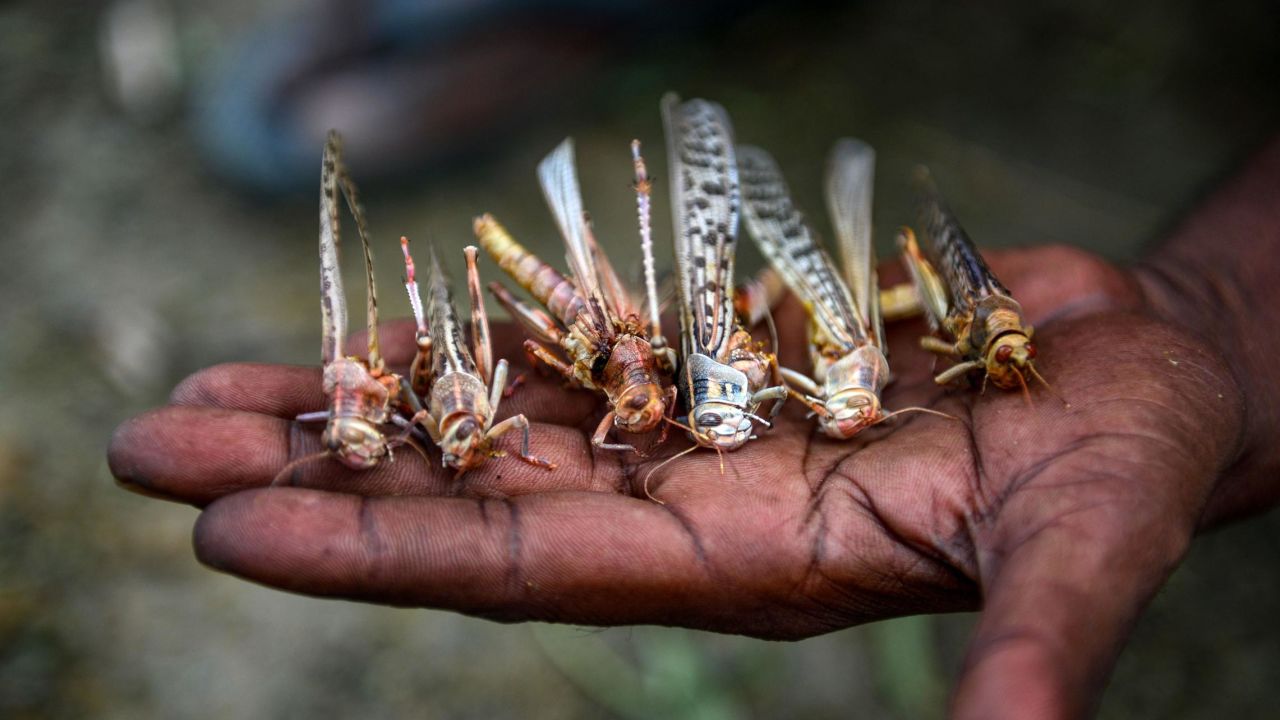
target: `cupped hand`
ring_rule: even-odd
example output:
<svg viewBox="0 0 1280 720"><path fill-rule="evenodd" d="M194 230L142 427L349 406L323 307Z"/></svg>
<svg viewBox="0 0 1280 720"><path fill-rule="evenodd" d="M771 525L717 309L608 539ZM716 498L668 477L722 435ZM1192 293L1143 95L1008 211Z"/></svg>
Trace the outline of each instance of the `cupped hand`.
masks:
<svg viewBox="0 0 1280 720"><path fill-rule="evenodd" d="M505 456L455 480L433 447L425 458L403 447L389 465L357 474L328 459L301 466L289 486L266 487L286 462L317 450L319 427L297 424L294 415L324 408L318 368L241 364L212 367L186 379L168 405L122 424L111 443L110 467L125 487L203 507L193 539L201 562L247 579L299 593L449 609L502 621L533 619L595 625L660 623L773 638L801 638L895 615L983 608L953 702L956 717L1072 717L1090 712L1133 621L1184 554L1210 492L1240 437L1242 400L1216 354L1151 314L1133 276L1080 251L1051 247L990 254L991 265L1020 300L1036 331L1040 371L1069 406L1041 387L1032 387L1029 405L1019 393L935 386L933 360L915 344L924 326L912 321L889 329L894 380L883 397L886 410L923 405L956 417L906 414L844 442L826 439L793 403L774 428L731 455L699 450L649 473L688 443L677 433L650 457L591 449L590 434L604 411L593 397L536 374L501 406L500 417L523 411L533 422L532 453L559 464L552 473ZM801 310L791 302L778 311L782 363L807 371ZM412 352L411 326L391 323L384 332L385 353L406 365ZM495 351L520 366L518 330L500 326ZM662 504L644 498L645 480Z"/></svg>

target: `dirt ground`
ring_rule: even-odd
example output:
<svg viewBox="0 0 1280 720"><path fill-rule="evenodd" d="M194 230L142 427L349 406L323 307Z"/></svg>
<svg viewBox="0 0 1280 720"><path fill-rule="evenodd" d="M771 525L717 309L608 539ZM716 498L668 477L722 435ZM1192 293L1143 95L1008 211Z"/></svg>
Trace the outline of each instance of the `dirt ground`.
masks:
<svg viewBox="0 0 1280 720"><path fill-rule="evenodd" d="M176 61L174 76L153 105L131 106L112 92L102 42L119 2L89 9L23 1L0 5L0 204L6 227L0 238L0 634L0 717L582 717L937 717L973 616L902 619L786 645L664 628L592 630L546 626L504 626L435 611L394 609L292 596L211 572L193 561L188 535L197 511L134 496L115 488L105 465L105 444L116 423L155 404L187 373L229 359L311 364L318 356L314 192L267 197L216 176L198 135L200 79L243 33L269 17L306 7L298 2L201 4L151 1L170 14ZM718 99L732 111L740 139L771 148L793 177L795 194L818 208L822 161L832 139L854 133L878 147L880 178L904 177L915 162L929 162L978 242L995 246L1065 241L1125 262L1136 258L1247 153L1280 127L1280 11L1262 3L1064 3L1002 9L887 3L766 5L727 17L713 32L665 35L604 57L589 81L495 138L469 162L445 161L364 189L375 230L429 234L442 246L462 245L477 212L499 211L509 224L545 228L547 249L553 232L533 179L535 161L565 135L573 133L599 228L631 233L627 142L636 135L661 148L657 99L667 89ZM1258 718L1274 716L1280 659L1280 515L1273 513L1204 536L1140 622L1103 700L1103 718ZM881 180L875 210L885 229L907 217L907 186ZM399 277L393 251L379 256L380 277ZM398 296L383 303L387 318L409 313ZM616 264L631 267L637 256L620 249Z"/></svg>

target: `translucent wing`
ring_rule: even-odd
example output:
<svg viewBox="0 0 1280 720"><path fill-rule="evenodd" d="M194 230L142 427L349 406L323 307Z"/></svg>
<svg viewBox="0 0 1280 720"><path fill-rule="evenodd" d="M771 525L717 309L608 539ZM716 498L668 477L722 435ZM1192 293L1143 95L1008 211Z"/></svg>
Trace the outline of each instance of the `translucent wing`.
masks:
<svg viewBox="0 0 1280 720"><path fill-rule="evenodd" d="M668 149L675 248L683 342L686 355L694 351L716 359L726 348L734 323L730 294L733 288L733 261L740 214L739 181L730 121L721 106L698 98L682 103L675 94L663 97L662 106Z"/></svg>
<svg viewBox="0 0 1280 720"><path fill-rule="evenodd" d="M829 155L826 183L826 198L840 250L845 277L848 282L854 301L866 322L865 331L879 348L885 349L883 326L871 222L874 179L875 153L870 146L856 139L846 138L837 142Z"/></svg>
<svg viewBox="0 0 1280 720"><path fill-rule="evenodd" d="M556 220L567 247L567 258L577 287L587 300L589 308L601 330L612 326L604 315L606 305L594 259L592 243L589 237L580 189L576 173L572 138L567 138L542 160L538 167L538 177L546 200Z"/></svg>
<svg viewBox="0 0 1280 720"><path fill-rule="evenodd" d="M766 151L756 147L740 146L737 151L741 175L744 213L748 229L767 259L804 303L828 338L848 352L866 337L862 322L848 288L839 276L830 257L820 246L802 214L793 205L788 188L775 161Z"/></svg>
<svg viewBox="0 0 1280 720"><path fill-rule="evenodd" d="M939 331L941 322L948 316L949 306L948 294L944 282L922 252L913 231L908 227L901 227L896 239L901 251L901 257L908 272L927 320L932 330Z"/></svg>
<svg viewBox="0 0 1280 720"><path fill-rule="evenodd" d="M338 174L340 159L340 139L336 132L330 131L323 153L320 198L320 222L319 245L321 272L322 334L322 361L326 366L344 355L343 345L348 326L345 298L339 262L340 232L338 189Z"/></svg>

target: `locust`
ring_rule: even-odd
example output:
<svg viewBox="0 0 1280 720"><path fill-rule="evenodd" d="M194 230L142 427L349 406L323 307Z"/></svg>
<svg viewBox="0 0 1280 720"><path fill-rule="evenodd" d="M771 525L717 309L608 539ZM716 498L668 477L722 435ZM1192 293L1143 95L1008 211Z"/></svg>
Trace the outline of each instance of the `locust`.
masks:
<svg viewBox="0 0 1280 720"><path fill-rule="evenodd" d="M741 214L741 198L732 129L727 113L717 104L697 98L682 103L676 95L668 94L661 103L668 148L681 344L681 366L677 379L688 410L686 426L696 445L724 451L737 449L753 437L754 421L770 427L770 423L755 412L765 401L773 401L771 416L776 416L788 394L775 357L755 341L743 326L732 302L734 257Z"/></svg>
<svg viewBox="0 0 1280 720"><path fill-rule="evenodd" d="M880 397L890 377L872 237L871 219L875 150L859 140L848 138L836 142L827 165L826 199L841 251L843 276L801 212L795 206L777 163L765 150L750 146L738 147L747 228L768 262L809 312L809 348L813 367L812 377L788 368L781 369L795 396L809 408L826 436L844 440L903 411L936 412L925 408L909 408L885 414Z"/></svg>
<svg viewBox="0 0 1280 720"><path fill-rule="evenodd" d="M921 242L910 227L900 228L897 237L903 261L912 280L931 329L945 337L925 336L920 339L921 347L956 363L935 377L937 384L944 385L981 370L984 389L987 382L1005 390L1020 389L1027 394L1027 375L1050 387L1035 368L1036 348L1032 342L1033 328L1025 320L1021 306L992 272L954 215L944 202L927 170L919 168L915 180L919 196L916 221L922 236Z"/></svg>
<svg viewBox="0 0 1280 720"><path fill-rule="evenodd" d="M326 421L322 436L323 451L291 462L278 474L273 484L279 483L300 463L332 455L348 467L358 470L368 469L391 457L392 448L409 441L406 431L388 438L390 426L405 423L396 413L402 386L400 377L387 369L380 352L376 288L367 222L357 189L343 162L340 136L331 130L324 148L321 173L319 246L321 285L323 390L328 400L328 409L299 415L298 421ZM368 337L366 357L348 356L344 348L347 331L347 308L340 267L340 191L354 219L363 252L367 293Z"/></svg>
<svg viewBox="0 0 1280 720"><path fill-rule="evenodd" d="M488 286L496 298L532 335L523 345L532 366L547 365L573 386L604 394L609 408L591 437L594 448L640 452L630 443L609 440L611 428L633 435L649 433L662 426L659 442L666 437L667 426L661 423L675 411L676 389L672 381L675 359L662 334L659 320L649 218L649 183L638 141L631 144L636 177L637 205L646 280L647 313L632 299L598 244L584 209L576 172L572 139L566 139L539 163L537 175L545 197L565 243L572 280L524 248L491 214L476 219L474 229L478 242L515 282L527 290L546 312L520 301L498 282Z"/></svg>
<svg viewBox="0 0 1280 720"><path fill-rule="evenodd" d="M417 353L411 366L406 403L413 412L410 422L424 429L442 453L442 465L458 470L458 476L482 464L488 458L506 454L494 448L494 441L511 430L520 430L522 434L519 458L527 463L550 470L555 468L554 464L529 454L530 423L522 413L494 423L509 372L507 359L500 359L494 367L488 322L481 294L477 262L478 250L472 245L464 249L471 309L471 348L469 349L452 300L448 282L433 248L429 251L428 291L429 304L424 309L408 238L401 237L401 246L405 262L405 283L416 322Z"/></svg>

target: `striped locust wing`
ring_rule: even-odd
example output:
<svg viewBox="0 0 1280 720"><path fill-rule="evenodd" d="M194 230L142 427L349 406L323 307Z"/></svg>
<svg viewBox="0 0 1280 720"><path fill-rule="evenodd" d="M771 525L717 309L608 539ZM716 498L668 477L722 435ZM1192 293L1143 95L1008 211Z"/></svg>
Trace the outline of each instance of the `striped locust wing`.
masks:
<svg viewBox="0 0 1280 720"><path fill-rule="evenodd" d="M791 201L789 189L774 159L759 147L741 146L737 149L742 185L743 207L747 228L763 254L810 311L814 320L825 336L824 340L833 343L841 354L851 351L865 340L864 322L858 312L849 289L840 278L830 257L823 249L801 213Z"/></svg>
<svg viewBox="0 0 1280 720"><path fill-rule="evenodd" d="M740 216L740 189L730 121L724 109L717 104L699 99L682 102L672 93L661 100L668 151L675 250L683 355L702 354L714 359L722 359L735 323L732 301L734 252Z"/></svg>
<svg viewBox="0 0 1280 720"><path fill-rule="evenodd" d="M330 132L323 152L320 197L320 220L319 247L321 274L322 342L322 362L326 366L345 356L344 343L348 328L347 308L339 258L340 244L340 217L338 177L341 154L340 137L334 132Z"/></svg>
<svg viewBox="0 0 1280 720"><path fill-rule="evenodd" d="M479 369L473 356L468 348L454 305L448 279L441 266L434 246L428 245L427 321L432 342L432 375L437 379L449 373L460 372L481 377Z"/></svg>
<svg viewBox="0 0 1280 720"><path fill-rule="evenodd" d="M969 315L982 298L992 295L1010 296L1009 292L991 271L973 243L943 200L928 170L924 168L917 168L914 181L918 195L917 210L917 226L921 233L920 253L945 286L950 303L949 312L953 315Z"/></svg>
<svg viewBox="0 0 1280 720"><path fill-rule="evenodd" d="M612 328L608 310L616 311L606 299L595 261L595 244L588 225L576 171L573 141L568 137L539 163L537 172L540 185L566 245L566 255L578 292L582 294L595 324L602 335L608 334Z"/></svg>
<svg viewBox="0 0 1280 720"><path fill-rule="evenodd" d="M839 247L844 273L854 301L864 323L863 328L874 344L883 351L887 352L873 239L872 213L875 161L875 151L870 145L852 138L844 138L837 142L829 155L825 185L826 201Z"/></svg>
<svg viewBox="0 0 1280 720"><path fill-rule="evenodd" d="M322 360L326 364L344 356L343 343L348 327L346 304L340 269L340 214L338 194L341 193L355 222L364 260L367 296L368 364L370 368L381 368L376 285L368 225L357 187L347 171L342 159L342 143L337 131L329 131L322 160L320 253L321 257L323 341Z"/></svg>

